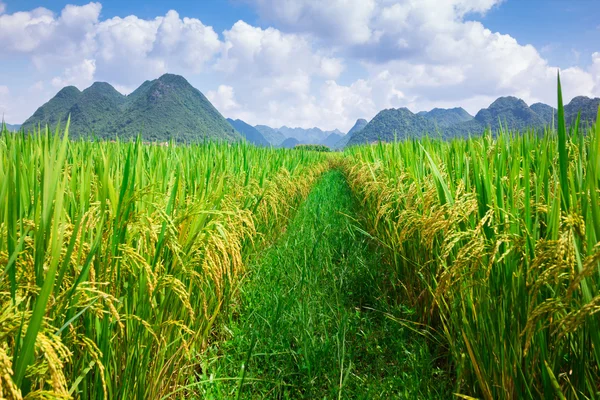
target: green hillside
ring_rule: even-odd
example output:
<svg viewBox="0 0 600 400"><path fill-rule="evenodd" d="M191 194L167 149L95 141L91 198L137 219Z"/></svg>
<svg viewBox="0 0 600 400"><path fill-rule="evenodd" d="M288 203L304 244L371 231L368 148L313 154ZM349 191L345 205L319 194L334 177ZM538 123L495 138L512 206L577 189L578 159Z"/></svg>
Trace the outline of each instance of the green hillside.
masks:
<svg viewBox="0 0 600 400"><path fill-rule="evenodd" d="M543 120L545 125L551 125L553 121L556 117L556 109L546 104L542 103L535 103L529 107Z"/></svg>
<svg viewBox="0 0 600 400"><path fill-rule="evenodd" d="M565 107L565 119L568 125L569 124L573 123L577 117L578 113L581 112L581 121L585 124L590 123L595 121L597 116L597 111L600 106L600 98L591 98L584 96L577 96L570 101Z"/></svg>
<svg viewBox="0 0 600 400"><path fill-rule="evenodd" d="M428 112L421 112L416 114L422 116L431 121L439 128L444 128L455 124L472 120L473 116L468 113L467 111L460 107L458 107L449 109L435 108Z"/></svg>
<svg viewBox="0 0 600 400"><path fill-rule="evenodd" d="M67 86L59 91L55 96L46 103L37 109L34 114L23 123L21 127L26 130L31 130L39 125L43 126L48 125L53 128L56 126L59 121L64 122L68 117L70 109L75 105L82 93L80 90L73 86Z"/></svg>
<svg viewBox="0 0 600 400"><path fill-rule="evenodd" d="M369 143L380 140L388 142L396 140L403 140L409 138L418 138L436 131L433 123L424 117L415 114L406 108L399 109L386 109L377 114L361 131L354 133L348 142L348 145L355 145Z"/></svg>
<svg viewBox="0 0 600 400"><path fill-rule="evenodd" d="M74 87L64 88L52 99L37 110L22 126L29 131L39 124L54 127L59 120L64 121L71 115L71 136L75 138L93 136L104 139L131 138L141 134L145 141L161 141L176 140L182 142L189 142L207 139L232 141L239 140L240 136L200 91L191 86L182 76L166 74L155 80L145 82L128 96L124 96L107 83L97 82L82 92Z"/></svg>

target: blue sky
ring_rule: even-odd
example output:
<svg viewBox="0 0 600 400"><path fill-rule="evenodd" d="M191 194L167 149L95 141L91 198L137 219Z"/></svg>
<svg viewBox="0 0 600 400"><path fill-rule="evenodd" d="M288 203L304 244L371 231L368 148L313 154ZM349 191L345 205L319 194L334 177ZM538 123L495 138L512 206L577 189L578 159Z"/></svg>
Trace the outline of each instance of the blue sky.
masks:
<svg viewBox="0 0 600 400"><path fill-rule="evenodd" d="M66 84L84 89L97 79L109 82L125 94L133 90L146 79L154 79L166 72L180 73L204 93L226 117L240 118L258 124L349 129L357 118L372 118L380 109L406 107L416 111L439 107L461 106L473 114L501 95L515 95L530 103L541 101L554 105L556 69L561 68L567 100L576 95L600 96L600 0L558 0L393 0L281 0L125 1L64 1L0 0L0 111L9 123L20 123Z"/></svg>
<svg viewBox="0 0 600 400"><path fill-rule="evenodd" d="M600 50L599 40L600 36L600 1L594 0L513 0L504 2L484 16L479 18L488 29L509 34L524 44L530 43L540 50L553 64L564 68L571 66L574 62L580 65L589 65L591 59L580 56ZM574 56L574 52L580 53L579 60Z"/></svg>

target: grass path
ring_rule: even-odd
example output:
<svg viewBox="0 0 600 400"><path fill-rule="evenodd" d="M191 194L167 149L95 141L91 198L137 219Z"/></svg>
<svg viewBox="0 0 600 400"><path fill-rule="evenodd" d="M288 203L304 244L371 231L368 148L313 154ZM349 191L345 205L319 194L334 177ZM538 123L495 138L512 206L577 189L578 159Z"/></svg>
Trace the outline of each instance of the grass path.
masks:
<svg viewBox="0 0 600 400"><path fill-rule="evenodd" d="M240 300L227 321L222 322L221 339L206 354L192 393L199 398L284 398L328 399L347 398L367 399L382 398L449 398L447 381L421 336L393 319L410 319L410 310L391 305L393 296L386 284L385 270L381 254L350 216L357 216L358 208L342 174L336 170L328 173L319 181L278 242L253 262L249 269L252 273L243 285Z"/></svg>

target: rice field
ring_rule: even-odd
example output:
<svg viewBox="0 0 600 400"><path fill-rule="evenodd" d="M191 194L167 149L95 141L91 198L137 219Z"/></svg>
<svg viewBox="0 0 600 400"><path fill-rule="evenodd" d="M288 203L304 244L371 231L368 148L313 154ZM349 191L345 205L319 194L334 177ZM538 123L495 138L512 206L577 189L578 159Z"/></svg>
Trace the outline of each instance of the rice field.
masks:
<svg viewBox="0 0 600 400"><path fill-rule="evenodd" d="M591 399L600 398L600 203L600 123L588 128L579 127L577 122L566 132L559 82L557 128L544 133L503 131L493 138L489 133L477 138L447 142L429 139L351 148L344 168L353 191L363 201L364 219L369 228L388 250L391 261L390 279L397 285L408 302L416 307L420 319L447 349L458 397L492 399L553 398Z"/></svg>
<svg viewBox="0 0 600 400"><path fill-rule="evenodd" d="M161 146L140 142L71 141L68 126L29 134L2 132L0 142L0 399L335 398L600 399L600 125L566 127L559 83L557 126L542 133L504 131L461 140L426 139L348 148L344 153L259 148L244 144L205 143Z"/></svg>
<svg viewBox="0 0 600 400"><path fill-rule="evenodd" d="M186 146L156 146L135 142L120 143L68 141L68 125L63 136L45 131L30 135L3 133L0 142L0 261L2 266L0 288L0 398L158 398L185 382L195 364L192 358L206 347L215 318L230 301L244 272L244 258L264 245L270 234L284 225L289 212L307 193L312 183L328 165L321 153L262 149L247 145L205 144Z"/></svg>

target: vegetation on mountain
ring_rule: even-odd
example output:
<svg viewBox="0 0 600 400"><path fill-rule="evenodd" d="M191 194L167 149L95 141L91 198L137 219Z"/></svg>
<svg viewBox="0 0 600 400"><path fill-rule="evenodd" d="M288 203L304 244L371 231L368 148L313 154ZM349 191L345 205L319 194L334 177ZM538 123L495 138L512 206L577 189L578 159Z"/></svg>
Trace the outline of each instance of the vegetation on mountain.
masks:
<svg viewBox="0 0 600 400"><path fill-rule="evenodd" d="M247 140L251 143L260 146L268 146L271 144L265 138L257 129L250 125L239 119L234 120L229 118L227 120L232 126L238 132Z"/></svg>
<svg viewBox="0 0 600 400"><path fill-rule="evenodd" d="M577 96L570 101L565 107L565 119L568 126L574 123L579 112L581 112L581 121L584 125L588 125L596 121L596 113L600 104L600 98L591 98L584 96Z"/></svg>
<svg viewBox="0 0 600 400"><path fill-rule="evenodd" d="M546 104L542 103L533 103L530 107L542 120L546 126L551 126L553 122L556 122L556 109Z"/></svg>
<svg viewBox="0 0 600 400"><path fill-rule="evenodd" d="M402 140L410 138L419 138L425 135L435 133L435 127L433 123L424 117L415 114L406 108L398 109L387 109L380 112L360 131L354 133L348 142L348 146L369 143L377 141L384 141L388 142L396 140Z"/></svg>
<svg viewBox="0 0 600 400"><path fill-rule="evenodd" d="M347 133L347 135L351 135L363 129L368 123L369 122L365 119L363 119L361 118L356 121L354 125Z"/></svg>
<svg viewBox="0 0 600 400"><path fill-rule="evenodd" d="M23 123L21 127L27 131L31 131L39 125L43 127L48 124L53 130L60 121L64 124L68 117L71 107L73 107L81 95L81 91L74 86L67 86L62 89L51 99L46 103L37 109L34 114Z"/></svg>
<svg viewBox="0 0 600 400"><path fill-rule="evenodd" d="M256 125L254 128L261 133L266 140L273 146L280 146L286 138L282 133L277 130L265 125Z"/></svg>
<svg viewBox="0 0 600 400"><path fill-rule="evenodd" d="M72 138L95 136L102 139L131 138L141 134L144 141L162 141L174 140L182 142L193 142L207 139L232 141L239 140L240 136L212 105L202 93L193 87L180 75L166 74L155 80L146 82L128 96L124 96L107 83L97 82L82 92L74 87L64 88L52 99L37 110L23 125L24 129L31 130L38 125L49 125L52 129L60 119L64 122L70 114Z"/></svg>
<svg viewBox="0 0 600 400"><path fill-rule="evenodd" d="M527 104L522 100L512 96L501 97L496 100L487 108L480 110L476 115L474 119L485 127L489 127L494 131L498 130L501 124L509 129L522 130L533 127L541 127L545 124L542 118L529 108Z"/></svg>
<svg viewBox="0 0 600 400"><path fill-rule="evenodd" d="M417 114L433 122L435 126L440 128L444 128L463 122L469 121L473 119L473 117L467 111L460 107L458 107L449 109L435 108L428 112L423 111L418 113Z"/></svg>

